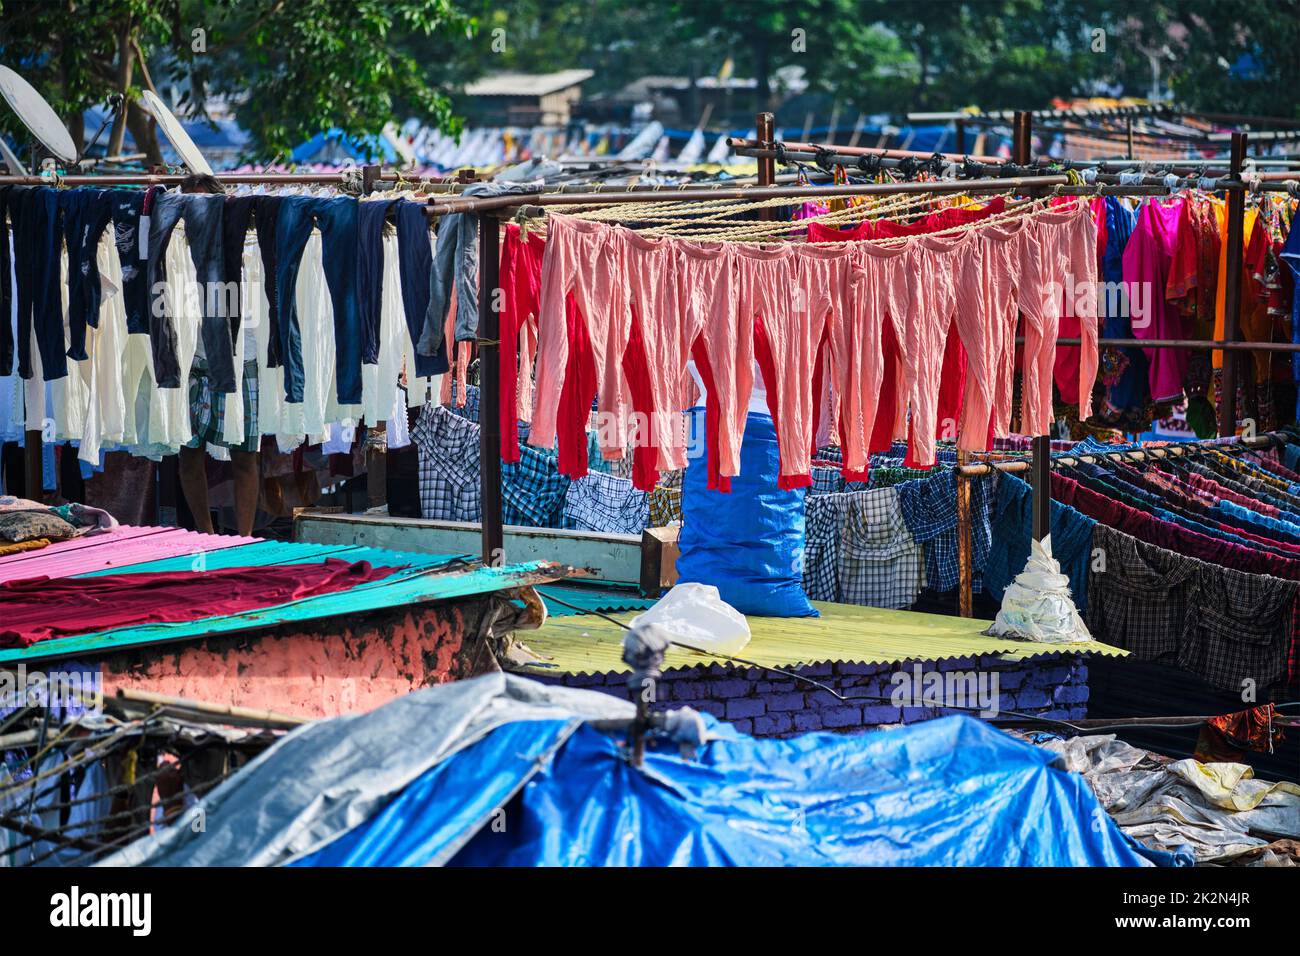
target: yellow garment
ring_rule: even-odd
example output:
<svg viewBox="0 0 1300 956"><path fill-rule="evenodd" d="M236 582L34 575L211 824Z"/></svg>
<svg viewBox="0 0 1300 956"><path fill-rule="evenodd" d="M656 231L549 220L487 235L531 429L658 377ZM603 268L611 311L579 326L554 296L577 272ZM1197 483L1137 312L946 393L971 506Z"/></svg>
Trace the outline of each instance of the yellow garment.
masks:
<svg viewBox="0 0 1300 956"><path fill-rule="evenodd" d="M1267 798L1275 805L1287 807L1290 814L1300 820L1300 787L1290 782L1268 782L1254 779L1254 769L1248 765L1237 763L1201 763L1193 759L1183 759L1168 765L1167 769L1197 789L1212 806L1237 812L1242 812L1255 809Z"/></svg>
<svg viewBox="0 0 1300 956"><path fill-rule="evenodd" d="M0 545L0 557L23 552L40 549L50 544L50 540L42 538L13 543L7 543Z"/></svg>

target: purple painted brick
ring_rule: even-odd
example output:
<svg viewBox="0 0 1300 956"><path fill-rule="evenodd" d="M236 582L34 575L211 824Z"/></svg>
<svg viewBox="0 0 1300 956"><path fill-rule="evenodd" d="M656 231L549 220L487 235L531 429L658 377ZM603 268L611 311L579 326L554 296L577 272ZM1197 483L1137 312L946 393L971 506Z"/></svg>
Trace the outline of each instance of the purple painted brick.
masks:
<svg viewBox="0 0 1300 956"><path fill-rule="evenodd" d="M788 733L794 730L795 725L793 716L787 714L771 714L754 718L753 723L753 734L758 735L771 735Z"/></svg>
<svg viewBox="0 0 1300 956"><path fill-rule="evenodd" d="M937 716L937 712L934 708L922 707L904 707L902 710L902 723L915 723L931 719Z"/></svg>
<svg viewBox="0 0 1300 956"><path fill-rule="evenodd" d="M1069 708L1056 708L1039 713L1039 716L1051 719L1062 720L1069 720L1080 715L1075 713Z"/></svg>
<svg viewBox="0 0 1300 956"><path fill-rule="evenodd" d="M709 685L709 695L715 699L735 698L746 696L752 688L752 684L748 681L737 679L711 681Z"/></svg>
<svg viewBox="0 0 1300 956"><path fill-rule="evenodd" d="M993 669L987 673L997 673L999 691L1015 691L1026 683L1028 672L1022 669Z"/></svg>
<svg viewBox="0 0 1300 956"><path fill-rule="evenodd" d="M759 698L742 698L726 701L726 717L730 720L742 718L751 718L763 715L765 711L764 701Z"/></svg>
<svg viewBox="0 0 1300 956"><path fill-rule="evenodd" d="M839 728L860 726L862 722L862 709L854 706L841 706L822 710L823 725L827 728Z"/></svg>
<svg viewBox="0 0 1300 956"><path fill-rule="evenodd" d="M841 675L857 676L868 675L873 675L879 672L884 665L854 662L839 662L834 665L835 672Z"/></svg>
<svg viewBox="0 0 1300 956"><path fill-rule="evenodd" d="M576 687L586 687L599 686L604 684L607 676L603 674L573 674L567 675L564 679L565 685Z"/></svg>
<svg viewBox="0 0 1300 956"><path fill-rule="evenodd" d="M768 712L798 711L804 709L805 703L803 693L768 694L765 698Z"/></svg>
<svg viewBox="0 0 1300 956"><path fill-rule="evenodd" d="M740 719L731 722L733 727L738 731L742 733L751 734L753 733L753 724L751 720L747 719Z"/></svg>
<svg viewBox="0 0 1300 956"><path fill-rule="evenodd" d="M1060 665L1042 669L1039 673L1043 681L1052 684L1060 684L1065 682L1071 677L1072 671L1070 665Z"/></svg>
<svg viewBox="0 0 1300 956"><path fill-rule="evenodd" d="M671 696L673 700L682 701L693 701L707 696L701 682L685 681L674 681L671 687Z"/></svg>
<svg viewBox="0 0 1300 956"><path fill-rule="evenodd" d="M1069 704L1085 703L1089 698L1089 688L1085 685L1062 685L1055 688L1053 692L1053 700L1058 703Z"/></svg>
<svg viewBox="0 0 1300 956"><path fill-rule="evenodd" d="M977 669L978 663L975 657L967 656L938 661L938 669L942 671L969 670Z"/></svg>
<svg viewBox="0 0 1300 956"><path fill-rule="evenodd" d="M793 714L795 729L800 732L818 731L823 729L822 715L818 713L804 711Z"/></svg>
<svg viewBox="0 0 1300 956"><path fill-rule="evenodd" d="M759 694L775 694L788 693L796 690L798 686L797 682L793 681L760 681L755 684L755 691Z"/></svg>
<svg viewBox="0 0 1300 956"><path fill-rule="evenodd" d="M724 705L719 702L708 700L700 700L692 706L698 711L708 713L718 719L724 719L726 715Z"/></svg>
<svg viewBox="0 0 1300 956"><path fill-rule="evenodd" d="M826 691L820 690L811 691L806 694L806 706L815 709L824 709L824 708L841 706L843 702L832 694Z"/></svg>
<svg viewBox="0 0 1300 956"><path fill-rule="evenodd" d="M828 662L802 666L797 670L801 675L815 678L832 676L833 670L833 665Z"/></svg>
<svg viewBox="0 0 1300 956"><path fill-rule="evenodd" d="M1034 688L1025 688L1016 695L1016 709L1023 711L1038 708L1048 707L1051 703L1045 691Z"/></svg>
<svg viewBox="0 0 1300 956"><path fill-rule="evenodd" d="M883 705L879 706L865 706L862 711L861 721L865 725L874 725L896 723L900 720L901 709L893 706Z"/></svg>

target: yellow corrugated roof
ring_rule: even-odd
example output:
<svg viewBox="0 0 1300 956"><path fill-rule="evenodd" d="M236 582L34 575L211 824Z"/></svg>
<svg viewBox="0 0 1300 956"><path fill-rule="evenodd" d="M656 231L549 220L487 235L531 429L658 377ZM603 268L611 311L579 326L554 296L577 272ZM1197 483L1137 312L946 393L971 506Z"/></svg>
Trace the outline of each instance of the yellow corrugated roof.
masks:
<svg viewBox="0 0 1300 956"><path fill-rule="evenodd" d="M762 666L787 668L829 662L876 664L926 661L999 654L1013 661L1065 653L1081 653L1124 656L1129 652L1095 641L1083 644L1053 645L986 637L979 633L989 625L989 621L914 612L815 602L821 618L794 618L748 617L753 640L737 655ZM621 659L623 628L594 614L553 618L537 631L516 632L515 639L542 660L540 665L523 666L524 672L558 674L585 674L629 671ZM730 661L675 648L666 654L665 669L688 668ZM637 611L610 616L629 623Z"/></svg>

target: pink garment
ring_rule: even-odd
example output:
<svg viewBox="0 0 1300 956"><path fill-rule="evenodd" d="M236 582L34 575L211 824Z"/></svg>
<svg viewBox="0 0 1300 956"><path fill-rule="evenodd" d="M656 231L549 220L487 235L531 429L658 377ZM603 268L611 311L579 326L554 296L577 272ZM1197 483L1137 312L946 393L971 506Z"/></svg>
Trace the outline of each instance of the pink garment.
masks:
<svg viewBox="0 0 1300 956"><path fill-rule="evenodd" d="M684 393L683 384L689 379L686 370L694 335L682 320L679 260L676 244L670 240L646 237L620 226L615 228L621 240L629 307L639 330L650 387L649 442L658 449L657 468L664 471L686 467L687 435L682 411L692 405L693 397Z"/></svg>
<svg viewBox="0 0 1300 956"><path fill-rule="evenodd" d="M1176 302L1168 299L1165 294L1185 200L1179 199L1169 204L1150 198L1143 203L1131 236L1123 254L1123 279L1128 290L1137 289L1145 314L1131 313L1133 336L1140 339L1185 338L1183 316ZM1153 401L1169 400L1181 395L1188 359L1186 349L1143 349L1149 364L1149 384Z"/></svg>
<svg viewBox="0 0 1300 956"><path fill-rule="evenodd" d="M752 313L755 329L755 355L763 375L765 395L777 435L780 464L778 485L786 489L811 486L810 457L813 436L814 402L820 399L809 386L815 378L819 346L827 321L835 322L845 300L850 258L837 250L815 245L789 245L774 247L740 247L742 322Z"/></svg>
<svg viewBox="0 0 1300 956"><path fill-rule="evenodd" d="M1095 294L1095 226L1087 206L1081 203L1072 210L1045 212L1034 219L1037 256L1028 248L1021 258L1020 307L1025 323L1022 431L1030 435L1048 435L1053 416L1052 393L1055 347L1067 290L1080 282L1091 282ZM1080 309L1081 339L1080 380L1087 379L1086 392L1089 396L1096 371L1096 321L1095 306L1089 311L1086 301ZM1086 411L1081 405L1080 418L1091 414L1090 401Z"/></svg>
<svg viewBox="0 0 1300 956"><path fill-rule="evenodd" d="M919 236L909 241L906 266L911 287L910 306L901 341L911 414L911 440L909 457L917 468L934 465L939 395L948 334L958 308L958 285L978 275L978 242L975 232L967 231L952 237ZM963 303L969 302L968 290L962 290Z"/></svg>
<svg viewBox="0 0 1300 956"><path fill-rule="evenodd" d="M1054 367L1054 380L1062 401L1069 404L1080 404L1079 388L1081 381L1081 349L1076 346L1057 346ZM1102 197L1096 197L1089 202L1096 231L1096 248L1100 250L1106 247L1106 200ZM1072 308L1065 308L1061 314L1058 329L1060 338L1081 338L1083 334L1080 318ZM1052 200L1052 206L1067 206L1079 201L1071 197L1057 197ZM1091 391L1081 401L1091 401Z"/></svg>
<svg viewBox="0 0 1300 956"><path fill-rule="evenodd" d="M946 357L959 347L967 362L957 437L962 449L983 450L993 432L1004 436L1009 428L1017 314L1024 314L1024 431L1045 435L1051 422L1053 373L1060 318L1074 312L1080 337L1079 393L1089 396L1096 373L1096 226L1086 202L1009 224L998 224L951 235L916 235L899 244L862 241L818 245L765 245L649 238L620 227L554 215L542 263L532 444L546 447L586 429L592 393L602 414L599 443L607 459L621 457L631 433L653 453L638 453L635 472L643 478L685 464L685 434L657 426L662 419L678 422L693 393L685 363L692 359L706 393L709 485L724 490L739 471L739 453L758 364L778 436L783 486L806 484L813 443L838 435L847 476L865 475L870 449L911 431L910 460L924 467L933 464ZM585 384L565 401L566 378L580 372ZM885 366L890 341L897 343L898 367L891 377Z"/></svg>
<svg viewBox="0 0 1300 956"><path fill-rule="evenodd" d="M543 261L539 302L538 343L534 413L528 441L531 445L549 449L556 442L558 410L570 354L565 309L566 296L572 294L581 320L585 323L596 380L598 410L612 416L598 431L603 456L612 459L621 458L627 443L628 389L620 366L630 333L630 315L626 305L627 288L623 280L622 247L612 226L553 213Z"/></svg>
<svg viewBox="0 0 1300 956"><path fill-rule="evenodd" d="M911 303L911 288L908 281L907 247L885 246L861 241L851 246L852 266L849 291L840 322L833 324L829 336L834 388L839 398L839 429L846 476L865 476L885 371L884 342L886 323L890 325L899 341L903 338Z"/></svg>
<svg viewBox="0 0 1300 956"><path fill-rule="evenodd" d="M735 245L717 242L698 243L678 241L680 321L693 333L691 354L706 390L706 415L710 486L729 491L729 481L720 480L739 474L739 451L753 383L754 350L752 312L745 322L740 321L740 286Z"/></svg>

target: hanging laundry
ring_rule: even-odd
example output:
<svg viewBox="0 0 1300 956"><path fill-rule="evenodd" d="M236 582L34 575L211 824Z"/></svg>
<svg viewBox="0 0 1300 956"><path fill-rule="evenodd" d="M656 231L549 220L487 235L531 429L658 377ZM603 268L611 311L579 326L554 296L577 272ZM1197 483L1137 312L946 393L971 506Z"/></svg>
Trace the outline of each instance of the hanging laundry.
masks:
<svg viewBox="0 0 1300 956"><path fill-rule="evenodd" d="M564 527L579 530L608 533L640 535L649 522L648 493L634 488L631 480L601 473L591 473L573 481L565 494L563 513Z"/></svg>
<svg viewBox="0 0 1300 956"><path fill-rule="evenodd" d="M373 567L367 562L352 563L328 557L323 563L176 572L146 572L83 578L27 578L0 583L0 647L28 647L43 640L116 628L185 621L262 609L306 598L347 590L388 576L402 569L395 567Z"/></svg>

